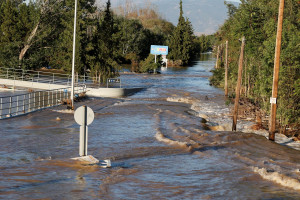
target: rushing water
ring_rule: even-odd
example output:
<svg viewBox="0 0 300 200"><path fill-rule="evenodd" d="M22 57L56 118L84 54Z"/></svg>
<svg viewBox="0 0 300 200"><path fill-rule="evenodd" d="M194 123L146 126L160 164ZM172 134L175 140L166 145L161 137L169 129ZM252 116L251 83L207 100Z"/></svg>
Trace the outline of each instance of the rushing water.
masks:
<svg viewBox="0 0 300 200"><path fill-rule="evenodd" d="M112 162L112 168L103 169L96 165L82 165L69 159L78 155L79 126L75 123L73 114L57 111L64 110L64 106L47 109L16 118L1 121L0 154L0 199L221 199L300 199L299 164L300 157L299 151L268 141L265 137L249 133L241 133L208 131L203 125L202 117L204 110L212 125L218 120L228 118L225 113L229 111L224 102L222 91L209 85L208 77L215 61L209 53L189 68L167 68L160 75L132 74L122 74L122 84L129 86L144 87L148 89L123 99L91 99L77 103L76 107L85 104L95 111L95 120L89 127L89 140L88 153L99 159L109 158Z"/></svg>

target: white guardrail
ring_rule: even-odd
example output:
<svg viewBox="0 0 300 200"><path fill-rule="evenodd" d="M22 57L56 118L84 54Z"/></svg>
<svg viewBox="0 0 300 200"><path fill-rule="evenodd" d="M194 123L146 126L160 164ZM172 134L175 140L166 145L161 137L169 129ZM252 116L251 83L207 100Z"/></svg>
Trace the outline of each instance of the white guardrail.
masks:
<svg viewBox="0 0 300 200"><path fill-rule="evenodd" d="M59 73L55 73L44 71L37 71L20 69L8 68L0 67L0 78L5 79L24 81L27 81L41 83L47 83L51 84L66 85L70 86L71 85L72 77L70 74ZM78 75L76 76L75 77L75 84L85 84L90 86L88 87L95 87L100 86L99 80L97 78L85 75Z"/></svg>
<svg viewBox="0 0 300 200"><path fill-rule="evenodd" d="M0 119L4 119L21 115L29 113L41 109L55 106L60 105L66 102L70 99L71 93L70 88L62 88L60 89L48 90L42 91L38 91L25 94L16 95L12 96L0 97ZM75 87L77 88L75 92L78 94L85 92L86 88L84 84L82 87Z"/></svg>

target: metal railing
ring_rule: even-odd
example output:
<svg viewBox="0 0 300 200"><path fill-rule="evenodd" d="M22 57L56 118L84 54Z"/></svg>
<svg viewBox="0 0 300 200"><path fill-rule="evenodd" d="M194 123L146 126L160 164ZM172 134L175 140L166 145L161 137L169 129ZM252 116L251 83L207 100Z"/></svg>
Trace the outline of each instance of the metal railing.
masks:
<svg viewBox="0 0 300 200"><path fill-rule="evenodd" d="M17 95L12 96L0 97L0 119L4 119L21 115L29 113L41 109L55 106L60 105L65 102L71 97L71 93L70 88L63 88L59 89L42 91L38 91L30 93ZM76 94L81 94L79 93L85 92L86 86L82 86L80 87L76 87Z"/></svg>
<svg viewBox="0 0 300 200"><path fill-rule="evenodd" d="M54 73L39 71L27 70L21 69L5 68L1 67L3 68L0 68L0 78L7 79L17 80L28 81L43 83L58 84L65 84L69 85L71 80L71 79L70 75L66 74L58 73Z"/></svg>
<svg viewBox="0 0 300 200"><path fill-rule="evenodd" d="M20 69L8 68L0 67L0 78L7 79L15 80L28 81L41 83L58 84L66 85L70 86L71 85L72 77L70 74L59 73L55 73L42 71L37 71ZM97 78L86 75L78 75L76 76L75 77L75 84L82 84L89 85L89 87L93 87L100 86L100 84Z"/></svg>

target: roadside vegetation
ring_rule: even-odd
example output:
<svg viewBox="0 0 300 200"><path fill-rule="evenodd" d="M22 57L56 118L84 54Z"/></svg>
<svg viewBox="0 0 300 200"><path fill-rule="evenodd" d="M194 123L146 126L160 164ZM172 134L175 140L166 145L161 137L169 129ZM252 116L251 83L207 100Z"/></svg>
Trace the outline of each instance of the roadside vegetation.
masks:
<svg viewBox="0 0 300 200"><path fill-rule="evenodd" d="M120 64L127 63L132 63L136 65L135 72L144 72L154 70L147 68L158 67L155 65L140 65L141 62L146 63L149 55L151 45L170 45L169 59L179 61L179 65L187 64L201 52L209 50L211 36L204 36L198 37L194 36L192 26L188 19L183 18L182 3L181 1L179 24L176 26L165 20L155 11L155 7L150 4L143 8L137 8L133 5L126 4L122 7L117 8L113 11L109 0L104 7L100 9L95 6L95 0L78 0L76 48L76 73L81 74L89 72L92 76L96 76L101 82L105 82L106 78L118 76L118 72ZM71 73L73 36L74 4L74 0L59 0L55 1L45 0L36 0L26 4L21 0L0 0L0 67L26 69L35 70L43 67L62 70L68 73Z"/></svg>
<svg viewBox="0 0 300 200"><path fill-rule="evenodd" d="M227 4L229 18L220 28L215 35L216 39L215 46L220 46L228 40L229 46L229 75L228 79L229 89L233 94L236 85L238 69L238 62L240 51L240 43L239 39L245 36L246 40L244 64L242 87L242 94L254 104L266 111L268 114L270 107L270 100L272 88L275 48L279 1L259 0L242 0L240 6L236 7L232 4ZM299 44L300 38L299 31L300 5L298 1L290 0L286 0L285 4L281 56L281 62L279 80L279 87L277 117L280 123L280 129L283 133L287 130L299 130L300 122L300 51ZM220 87L224 87L224 65L225 59L220 59L219 68L214 70L214 74L211 80L212 84ZM224 48L225 44L220 52L220 56L224 58Z"/></svg>

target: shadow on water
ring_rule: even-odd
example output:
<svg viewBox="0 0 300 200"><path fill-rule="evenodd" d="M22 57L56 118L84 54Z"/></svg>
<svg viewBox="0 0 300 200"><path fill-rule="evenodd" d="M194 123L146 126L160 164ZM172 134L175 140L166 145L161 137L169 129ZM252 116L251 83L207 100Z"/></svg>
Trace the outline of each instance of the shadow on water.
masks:
<svg viewBox="0 0 300 200"><path fill-rule="evenodd" d="M197 148L193 148L191 151L191 153L198 152L212 151L216 151L225 149L227 147L223 146L205 146L203 147Z"/></svg>
<svg viewBox="0 0 300 200"><path fill-rule="evenodd" d="M71 181L75 179L73 178L60 178L62 179L48 180L44 182L43 181L35 183L31 183L20 185L18 185L6 188L1 188L0 191L0 195L1 197L1 193L6 193L12 191L24 190L35 187L40 187L55 184L66 181Z"/></svg>

